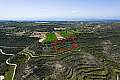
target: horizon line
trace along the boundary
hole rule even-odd
[[[52,17],[54,18],[50,17],[46,17],[42,18],[33,17],[29,18],[31,17],[18,18],[20,17],[16,18],[18,17],[14,18],[6,18],[0,17],[0,21],[83,21],[81,20],[85,21],[89,21],[90,19],[90,21],[94,20],[92,21],[97,20],[120,20],[120,16],[116,16],[110,17],[112,16],[108,17],[97,17],[88,16],[84,17],[60,17],[62,18],[58,17]]]

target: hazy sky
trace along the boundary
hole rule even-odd
[[[49,18],[71,18],[88,17],[115,17],[120,16],[120,0],[0,0],[0,19],[6,18],[6,19],[23,18],[36,18],[40,19]]]

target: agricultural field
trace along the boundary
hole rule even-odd
[[[59,33],[62,35],[60,36],[67,37],[73,35],[73,32],[71,31],[63,31]]]
[[[14,71],[14,66],[8,66],[8,68],[6,72],[5,73],[5,80],[9,80],[12,79]]]
[[[56,40],[57,38],[55,34],[56,33],[49,33],[45,35],[47,36],[46,37],[45,42],[50,42]]]

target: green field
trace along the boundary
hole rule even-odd
[[[120,32],[119,28],[118,30],[112,30],[112,32],[116,33],[120,33]]]
[[[61,36],[66,37],[73,35],[74,34],[70,31],[63,31],[59,34],[61,34]]]
[[[9,66],[8,70],[5,74],[5,80],[11,80],[13,75],[14,69],[15,66]]]
[[[55,34],[56,33],[48,33],[46,38],[44,42],[50,42],[56,40],[57,38]]]

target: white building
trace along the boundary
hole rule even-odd
[[[4,80],[4,76],[1,75],[0,78],[0,80]]]

